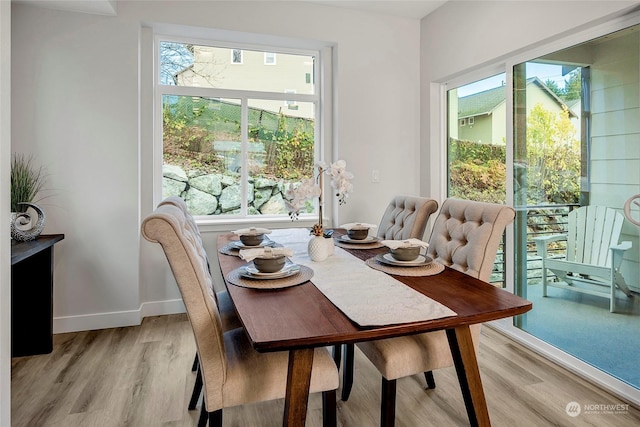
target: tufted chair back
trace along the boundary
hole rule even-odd
[[[438,204],[435,200],[421,197],[404,195],[397,195],[392,199],[384,213],[378,228],[377,237],[386,240],[403,240],[411,238],[422,239],[424,234],[429,217],[437,210]]]
[[[429,242],[428,255],[438,262],[484,281],[489,282],[496,254],[506,226],[514,220],[515,212],[513,208],[503,205],[450,198],[444,201],[435,222]]]
[[[222,324],[216,301],[212,278],[209,269],[207,257],[198,232],[193,229],[192,220],[181,208],[171,203],[163,203],[157,207],[155,211],[144,219],[142,225],[142,235],[147,240],[161,245],[179,288],[193,331],[199,356],[203,370],[203,380],[207,389],[214,392],[216,403],[222,407],[222,387],[226,377],[227,363],[224,343],[222,335]]]

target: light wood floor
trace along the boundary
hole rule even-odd
[[[195,348],[190,327],[185,314],[146,318],[141,326],[54,335],[54,352],[48,355],[14,358],[12,362],[12,427],[65,426],[195,426],[199,410],[188,411],[187,407],[195,377],[191,369]],[[492,424],[497,427],[584,426],[640,426],[640,411],[630,406],[617,413],[607,413],[600,409],[571,418],[565,411],[567,404],[574,401],[582,406],[625,403],[516,344],[490,328],[484,327],[481,341],[479,361]],[[425,390],[423,375],[398,380],[397,426],[464,426],[469,424],[453,368],[435,371],[436,390]],[[379,422],[380,377],[374,367],[357,351],[354,387],[348,402],[338,402],[338,426],[377,426]],[[283,400],[273,402],[249,405],[224,410],[224,426],[282,426]],[[311,395],[309,405],[307,426],[321,427],[321,396]]]

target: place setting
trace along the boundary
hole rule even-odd
[[[313,270],[308,267],[291,262],[289,258],[294,254],[290,248],[265,246],[239,250],[239,257],[248,263],[231,271],[226,278],[228,282],[237,286],[258,289],[279,289],[299,285],[313,278]]]
[[[336,244],[340,247],[348,249],[373,249],[383,247],[378,237],[370,235],[369,233],[377,228],[377,225],[357,222],[353,223],[349,223],[341,225],[340,228],[346,229],[347,233],[336,238],[335,239]]]
[[[266,228],[250,227],[232,231],[234,235],[238,236],[238,240],[234,240],[228,243],[219,249],[219,252],[226,255],[239,256],[239,251],[243,249],[266,247],[276,247],[281,246],[267,236],[273,231]]]
[[[391,274],[405,276],[423,276],[434,275],[444,271],[444,266],[436,262],[426,254],[428,243],[418,239],[413,238],[404,240],[384,240],[379,243],[389,248],[389,252],[380,254],[366,260],[366,264],[372,268]],[[422,252],[424,248],[425,253]]]

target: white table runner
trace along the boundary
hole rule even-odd
[[[457,315],[454,311],[407,286],[387,274],[369,267],[361,260],[338,247],[334,248],[334,254],[321,262],[311,261],[307,253],[307,245],[310,238],[306,229],[285,229],[272,231],[271,239],[293,250],[294,254],[290,259],[295,263],[313,268],[314,274],[312,282],[326,297],[348,317],[361,327],[381,326],[437,319]]]

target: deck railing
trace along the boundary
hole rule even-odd
[[[564,204],[562,205],[535,205],[526,207],[527,215],[527,280],[530,285],[532,281],[542,280],[542,273],[541,262],[536,252],[536,245],[532,238],[547,235],[567,233],[568,215],[570,211],[578,207],[578,204]],[[503,235],[503,240],[499,248],[490,281],[494,284],[504,284],[504,279],[505,264],[504,255],[504,245],[505,241]],[[566,249],[566,242],[559,241],[550,246],[548,250],[549,256],[563,257]]]

